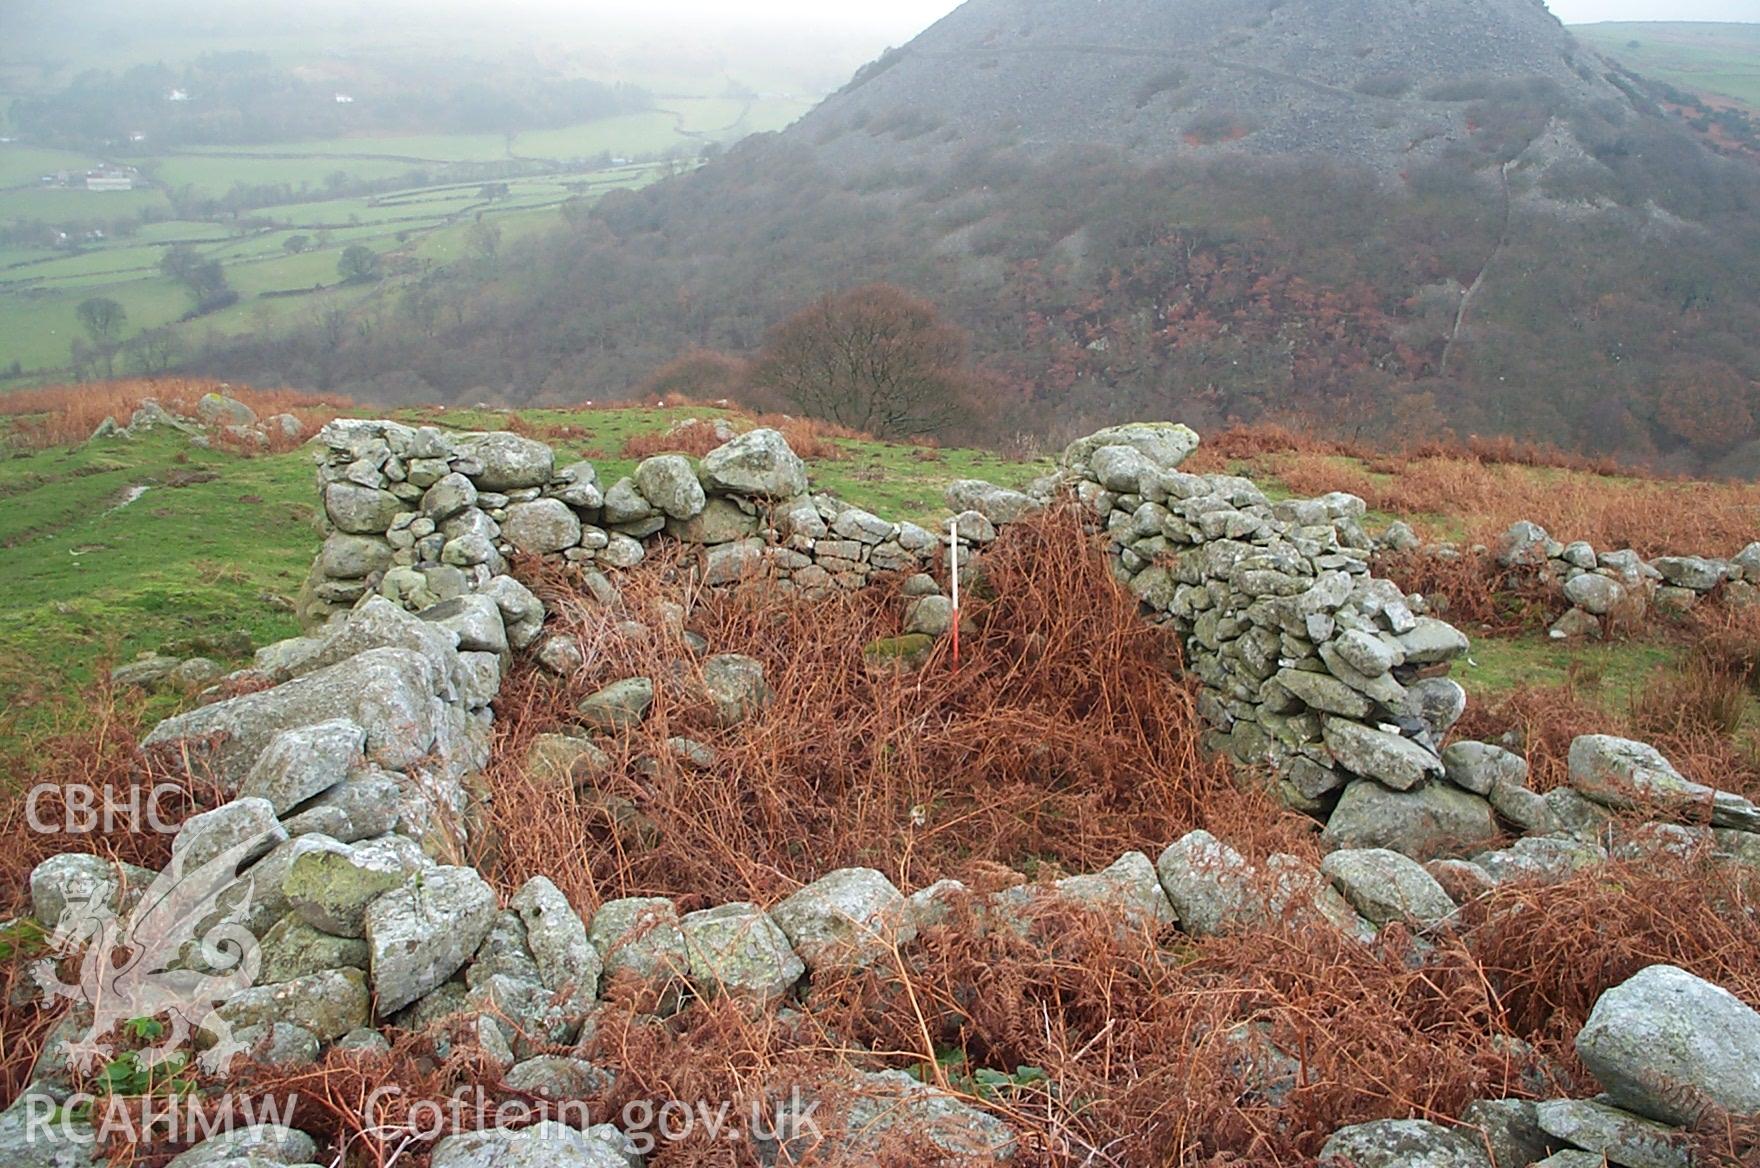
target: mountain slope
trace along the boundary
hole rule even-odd
[[[884,123],[935,127],[931,144],[1008,137],[1028,148],[1113,145],[1138,162],[1198,157],[1219,141],[1256,155],[1347,156],[1389,173],[1438,156],[1451,144],[1470,137],[1467,103],[1510,85],[1552,87],[1567,104],[1617,110],[1630,100],[1597,71],[1598,62],[1542,6],[1529,0],[1322,0],[1306,3],[1265,0],[1049,0],[1005,3],[968,3],[905,48],[894,52],[809,116],[798,129],[840,160],[907,153],[881,138],[849,148],[848,136]]]
[[[555,401],[614,395],[690,346],[755,349],[767,328],[816,295],[872,280],[894,280],[932,297],[973,336],[976,355],[1001,380],[990,431],[1066,434],[1109,420],[1152,413],[1204,423],[1265,417],[1408,441],[1438,432],[1507,433],[1679,467],[1760,468],[1760,170],[1712,155],[1634,77],[1582,47],[1539,5],[1528,0],[972,0],[908,46],[887,55],[786,133],[752,139],[694,174],[605,201],[593,216],[511,255],[481,287],[428,289],[452,306],[451,325],[415,338],[391,314],[359,336],[219,355],[214,370],[344,385],[357,395]]]

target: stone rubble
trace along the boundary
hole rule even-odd
[[[667,899],[612,900],[586,916],[540,876],[503,905],[477,871],[443,863],[469,843],[467,782],[489,762],[490,705],[515,652],[529,652],[561,672],[579,668],[585,649],[544,637],[544,605],[508,572],[517,556],[540,555],[573,567],[586,591],[615,608],[613,572],[645,558],[644,541],[665,538],[699,546],[704,582],[736,582],[761,573],[772,586],[812,593],[903,575],[914,635],[931,646],[953,617],[927,569],[945,552],[940,536],[808,493],[808,471],[774,430],[739,435],[700,461],[662,455],[606,488],[588,463],[558,468],[548,447],[511,434],[458,434],[385,422],[337,421],[316,442],[327,535],[302,598],[309,635],[259,652],[256,674],[279,684],[207,704],[160,724],[147,743],[188,745],[237,798],[184,826],[173,852],[185,867],[232,855],[260,897],[248,924],[264,943],[260,978],[215,1011],[276,1060],[302,1066],[330,1047],[379,1048],[377,1029],[470,1018],[485,1049],[538,1092],[597,1081],[598,1067],[545,1049],[578,1041],[610,984],[636,982],[664,1014],[694,995],[730,994],[753,1008],[777,1008],[828,972],[889,961],[968,903],[981,927],[1028,931],[1037,908],[1051,902],[1114,915],[1124,926],[1204,936],[1281,920],[1368,940],[1389,923],[1420,932],[1447,929],[1459,905],[1503,881],[1546,881],[1636,846],[1694,848],[1738,862],[1760,863],[1760,808],[1687,779],[1648,745],[1591,735],[1572,745],[1570,787],[1538,796],[1519,755],[1484,743],[1441,744],[1466,699],[1440,672],[1467,652],[1467,638],[1371,572],[1363,502],[1347,495],[1272,503],[1247,480],[1180,472],[1198,437],[1179,425],[1118,426],[1071,445],[1053,479],[1026,493],[965,481],[947,490],[969,553],[1064,495],[1109,539],[1114,575],[1183,641],[1211,746],[1273,777],[1286,801],[1324,823],[1320,869],[1284,854],[1253,863],[1203,831],[1172,842],[1154,863],[1134,850],[1103,871],[980,896],[949,880],[907,897],[877,870],[832,871],[774,907],[732,903],[683,914]],[[1760,1014],[1716,986],[1660,965],[1607,992],[1578,1038],[1578,1053],[1609,1094],[1603,1101],[1478,1101],[1462,1118],[1530,1163],[1571,1164],[1573,1152],[1666,1163],[1685,1097],[1760,1112]],[[1599,555],[1519,524],[1498,554],[1512,567],[1559,570],[1581,610],[1617,608],[1613,590],[1729,588],[1760,567],[1760,543],[1730,564]],[[955,1154],[1006,1162],[1018,1155],[1012,1131],[996,1118],[894,1071],[859,1074],[866,1099],[831,1138],[858,1157],[895,1123]],[[613,1126],[451,1136],[434,1150],[436,1166],[567,1164],[606,1168],[639,1162]],[[1483,1168],[1483,1142],[1423,1120],[1388,1120],[1339,1131],[1321,1162]],[[72,899],[91,891],[120,908],[155,876],[73,853],[48,860],[30,878],[35,915],[52,929]],[[771,700],[759,663],[699,648],[703,700],[722,726],[735,726]],[[630,677],[583,701],[580,732],[612,737],[649,714],[653,681]],[[587,784],[609,756],[572,732],[534,742],[530,764],[558,783]],[[294,1162],[316,1154],[299,1132],[278,1133],[273,1153],[211,1140],[173,1163]],[[11,1111],[0,1117],[0,1157],[9,1162],[73,1163],[56,1150],[28,1161]],[[1639,808],[1661,816],[1648,833],[1613,839],[1610,811]],[[713,752],[680,738],[680,754],[713,767]]]

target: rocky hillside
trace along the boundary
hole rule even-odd
[[[791,136],[816,143],[835,164],[869,169],[958,153],[972,143],[1008,140],[1034,152],[1073,147],[1112,147],[1137,164],[1205,158],[1217,147],[1250,155],[1351,160],[1387,177],[1437,159],[1475,134],[1469,106],[1510,86],[1550,89],[1565,103],[1620,122],[1638,116],[1631,98],[1604,75],[1607,66],[1534,0],[1494,0],[1468,5],[1442,0],[1365,0],[1353,3],[1285,3],[1280,0],[1036,0],[1030,3],[972,0],[904,48],[889,53],[804,120]]]
[[[1339,434],[1402,442],[1445,434],[1510,434],[1687,470],[1760,470],[1760,170],[1714,153],[1644,81],[1583,47],[1536,2],[1320,3],[972,0],[912,43],[882,58],[788,132],[750,140],[691,176],[607,199],[594,213],[524,247],[483,282],[425,288],[447,309],[416,328],[391,304],[359,335],[231,345],[200,360],[229,375],[345,387],[366,399],[561,401],[626,389],[692,347],[754,351],[772,326],[823,293],[884,279],[927,295],[972,336],[975,359],[996,381],[989,436],[1034,432],[1063,440],[1122,417],[1179,415],[1207,425],[1276,417]]]

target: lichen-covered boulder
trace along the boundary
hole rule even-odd
[[[688,914],[680,921],[693,981],[701,993],[750,999],[762,1003],[779,999],[791,990],[807,969],[771,917],[751,903],[733,903]]]
[[[777,499],[791,499],[806,494],[808,487],[807,467],[777,430],[756,428],[704,456],[701,463],[701,481],[709,492]]]
[[[1499,835],[1494,811],[1487,800],[1447,784],[1429,783],[1409,791],[1395,791],[1373,780],[1359,780],[1346,787],[1320,838],[1327,850],[1375,848],[1392,849],[1419,861],[1470,856]]]
[[[1024,493],[979,480],[959,480],[946,487],[945,497],[949,510],[955,513],[970,511],[976,512],[991,523],[999,526],[1017,522],[1029,514],[1041,509],[1041,504]]]
[[[256,1124],[217,1134],[173,1158],[166,1168],[238,1168],[242,1165],[275,1164],[297,1165],[317,1160],[317,1147],[312,1138],[301,1131],[279,1124]]]
[[[498,906],[494,889],[474,870],[461,867],[440,867],[416,873],[397,889],[374,900],[365,913],[365,932],[371,955],[371,976],[379,1011],[383,1014],[398,1010],[429,993],[456,973],[477,949],[494,923]]]
[[[215,1017],[237,1028],[288,1022],[314,1035],[321,1042],[330,1042],[370,1022],[371,1002],[365,973],[356,967],[321,971],[281,983],[252,986],[228,1000],[215,1011]]]
[[[410,876],[432,865],[414,842],[400,836],[386,836],[349,845],[320,835],[306,835],[295,841],[280,889],[297,916],[312,927],[338,937],[362,938],[367,907],[378,897],[403,885]]]
[[[277,733],[254,765],[237,791],[240,798],[264,798],[279,816],[346,780],[350,772],[364,763],[366,731],[348,719],[335,719]]]
[[[1345,769],[1363,778],[1372,779],[1387,787],[1400,791],[1410,790],[1432,777],[1440,777],[1444,770],[1441,760],[1428,748],[1410,739],[1343,718],[1327,718],[1323,727],[1324,741],[1337,763]]]
[[[1696,1100],[1706,1099],[1735,1114],[1760,1113],[1760,1013],[1726,990],[1672,965],[1653,965],[1602,995],[1576,1040],[1576,1052],[1616,1105],[1648,1118],[1678,1126],[1695,1120]]]
[[[682,521],[691,519],[702,512],[707,502],[706,493],[689,458],[679,454],[667,454],[649,458],[639,464],[634,473],[634,482],[641,493],[652,505],[671,519]]]
[[[431,1168],[634,1168],[642,1162],[628,1138],[609,1123],[583,1131],[549,1120],[517,1131],[497,1128],[446,1137],[436,1145],[430,1161]]]
[[[1574,739],[1568,754],[1570,785],[1584,797],[1609,808],[1658,807],[1685,814],[1708,810],[1714,826],[1750,831],[1760,830],[1760,808],[1736,793],[1716,790],[1683,777],[1659,751],[1645,743],[1604,735],[1587,735]]]
[[[336,482],[326,485],[324,495],[325,511],[332,525],[343,533],[365,535],[383,535],[405,507],[405,503],[389,491],[348,482]]]
[[[545,986],[557,994],[565,994],[564,1009],[573,1016],[585,1017],[597,995],[602,966],[601,956],[588,937],[586,926],[558,888],[547,878],[541,876],[530,879],[511,900],[510,906],[525,926],[527,944]]]
[[[1158,469],[1163,471],[1175,469],[1199,447],[1200,437],[1184,424],[1139,422],[1106,428],[1070,444],[1059,459],[1059,466],[1073,468],[1086,465],[1095,451],[1106,447],[1119,446],[1130,447],[1136,450]]]
[[[533,555],[557,553],[580,545],[583,530],[579,517],[561,500],[550,498],[541,498],[527,502],[510,504],[501,523],[501,533],[516,550]]]
[[[902,893],[882,874],[872,869],[854,868],[835,871],[807,886],[772,909],[770,915],[809,969],[871,965],[889,958],[895,947],[913,939],[917,931]]]
[[[578,708],[581,725],[596,733],[611,734],[631,729],[641,723],[654,701],[654,684],[649,678],[629,678],[608,685],[582,700]]]
[[[1482,1146],[1465,1134],[1422,1120],[1383,1120],[1339,1129],[1323,1146],[1319,1161],[1323,1168],[1493,1168]]]
[[[651,992],[675,998],[674,988],[690,975],[690,958],[675,905],[665,898],[627,898],[604,903],[592,919],[588,936],[601,956],[605,979],[621,977],[637,981]]]
[[[1349,849],[1332,852],[1322,862],[1321,869],[1362,917],[1376,924],[1398,921],[1430,926],[1450,918],[1458,907],[1441,886],[1419,863],[1397,852],[1385,849]]]
[[[458,435],[452,440],[463,459],[479,464],[470,476],[481,490],[500,492],[544,487],[551,481],[554,464],[552,450],[544,444],[509,432]]]
[[[1639,1168],[1690,1168],[1692,1163],[1685,1134],[1670,1127],[1593,1100],[1553,1100],[1536,1105],[1537,1123],[1549,1136],[1591,1153],[1595,1165],[1609,1164]]]
[[[735,726],[767,708],[775,697],[766,680],[763,665],[754,658],[738,654],[722,654],[709,659],[703,665],[703,686],[717,725],[724,727]]]

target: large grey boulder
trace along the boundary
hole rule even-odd
[[[1529,836],[1516,841],[1508,848],[1482,853],[1473,857],[1473,862],[1488,873],[1499,883],[1556,884],[1568,879],[1577,872],[1604,862],[1607,853],[1597,844],[1568,837],[1547,837]]]
[[[366,652],[273,689],[202,707],[160,723],[144,740],[146,746],[219,737],[211,755],[218,779],[229,784],[241,783],[274,736],[283,730],[338,719],[350,720],[365,729],[367,757],[390,770],[404,770],[430,755],[436,746],[440,715],[438,695],[449,691],[450,682],[431,660],[411,650],[386,648]]]
[[[474,870],[461,867],[440,867],[417,873],[397,889],[374,900],[365,914],[365,932],[371,954],[371,975],[379,1013],[389,1014],[428,994],[456,973],[477,949],[494,923],[498,906],[494,889]]]
[[[756,536],[760,529],[760,519],[755,515],[749,514],[731,499],[718,496],[707,500],[694,516],[686,520],[668,520],[666,527],[667,533],[684,543],[710,546],[731,543]]]
[[[1188,834],[1165,849],[1155,865],[1162,887],[1184,931],[1199,936],[1217,934],[1237,925],[1250,910],[1252,869],[1243,856],[1206,831],[1198,830]]]
[[[1497,785],[1526,787],[1530,767],[1524,758],[1500,747],[1475,741],[1461,741],[1449,745],[1442,753],[1441,759],[1448,780],[1463,789],[1479,795],[1489,795]]]
[[[1181,424],[1139,422],[1106,428],[1070,444],[1060,457],[1059,464],[1066,469],[1086,465],[1095,451],[1105,447],[1124,446],[1133,448],[1143,455],[1160,471],[1174,470],[1199,447],[1200,439],[1196,432]]]
[[[314,928],[290,912],[263,934],[260,944],[261,961],[256,980],[263,985],[273,985],[328,971],[349,968],[365,970],[369,961],[369,951],[363,939],[337,937]]]
[[[1323,725],[1324,742],[1339,765],[1360,777],[1372,779],[1395,790],[1405,791],[1443,773],[1442,761],[1429,749],[1412,740],[1343,718],[1328,718]]]
[[[265,799],[241,798],[185,820],[172,842],[172,857],[180,872],[186,876],[228,853],[233,853],[240,864],[249,863],[266,855],[289,838],[285,828],[278,822],[273,808]]]
[[[1412,629],[1398,634],[1397,638],[1405,654],[1405,663],[1409,666],[1420,666],[1449,662],[1466,655],[1470,649],[1470,641],[1465,635],[1451,625],[1431,617],[1418,617]]]
[[[806,967],[770,916],[751,903],[733,903],[688,914],[680,922],[693,982],[704,995],[725,995],[766,1003],[785,996],[806,972]]]
[[[447,1137],[436,1145],[430,1161],[431,1168],[636,1168],[642,1162],[627,1138],[612,1125],[599,1125],[584,1132],[553,1121],[546,1121],[517,1131],[498,1128]]]
[[[364,578],[392,567],[394,559],[394,549],[384,538],[335,532],[327,538],[318,556],[318,570],[324,576],[339,580]]]
[[[759,538],[739,540],[710,547],[705,557],[704,582],[710,586],[736,584],[748,579],[757,578],[765,568],[765,543]]]
[[[628,898],[604,903],[592,919],[588,937],[602,957],[604,978],[621,977],[633,979],[654,992],[666,991],[689,976],[690,961],[676,908],[670,900],[659,898]]]
[[[1323,1146],[1319,1160],[1322,1168],[1492,1168],[1491,1162],[1480,1144],[1462,1133],[1423,1120],[1382,1120],[1340,1129]]]
[[[1639,807],[1657,808],[1683,815],[1709,812],[1710,821],[1718,827],[1749,831],[1760,831],[1760,809],[1743,797],[1696,783],[1682,776],[1659,751],[1645,743],[1603,735],[1587,735],[1573,740],[1568,757],[1570,785],[1581,795],[1601,805],[1618,810]]]
[[[34,917],[53,933],[68,905],[73,904],[83,911],[85,905],[100,905],[112,912],[119,912],[141,896],[152,885],[156,874],[136,866],[85,853],[63,853],[44,860],[34,868],[28,880]]]
[[[1116,919],[1129,929],[1154,929],[1177,922],[1177,915],[1166,895],[1158,871],[1145,854],[1129,851],[1103,871],[1063,878],[1053,885],[1054,895],[1063,902],[1080,906]]]
[[[564,551],[581,544],[582,524],[574,511],[559,499],[541,498],[527,502],[510,504],[501,523],[501,534],[517,550],[528,554],[541,555]]]
[[[557,994],[567,994],[563,1009],[574,1017],[585,1017],[596,997],[602,970],[602,956],[589,939],[586,926],[557,886],[541,875],[528,881],[509,903],[525,927],[527,943],[545,986]]]
[[[852,1095],[840,1125],[828,1131],[822,1122],[775,1125],[780,1128],[798,1127],[785,1142],[786,1155],[777,1157],[779,1163],[876,1164],[891,1147],[922,1147],[935,1158],[924,1163],[1010,1163],[1018,1156],[1018,1140],[1006,1124],[947,1091],[921,1082],[902,1070],[856,1073],[843,1085]]]
[[[0,1115],[0,1162],[11,1168],[88,1168],[109,1163],[108,1157],[97,1154],[96,1135],[89,1122],[74,1118],[54,1099],[43,1093],[28,1092]]]
[[[297,1165],[315,1161],[318,1153],[315,1141],[303,1132],[280,1124],[256,1124],[217,1134],[173,1158],[166,1168],[240,1168],[271,1164]]]
[[[420,503],[422,514],[435,524],[443,523],[478,505],[479,493],[474,483],[464,475],[454,472],[446,475],[429,486],[424,493]]]
[[[280,1021],[295,1025],[327,1043],[369,1023],[371,1015],[371,1001],[365,973],[357,968],[325,970],[281,983],[254,986],[230,998],[215,1011],[213,1016],[235,1028],[272,1025]]]
[[[1699,1100],[1707,1100],[1735,1114],[1760,1113],[1760,1013],[1726,990],[1672,965],[1654,965],[1603,994],[1577,1037],[1575,1050],[1614,1104],[1648,1118],[1677,1126],[1695,1121]]]
[[[959,480],[949,485],[944,493],[949,510],[955,513],[974,511],[992,523],[999,526],[1017,522],[1027,515],[1041,509],[1041,505],[1026,494],[979,480]]]
[[[1662,557],[1653,561],[1652,565],[1670,585],[1700,593],[1709,592],[1729,576],[1730,565],[1723,561],[1694,556],[1681,557]]]
[[[1565,597],[1572,604],[1597,617],[1607,616],[1622,604],[1626,597],[1626,588],[1610,576],[1586,572],[1567,581],[1564,586]]]
[[[463,459],[479,464],[470,477],[481,490],[502,493],[519,489],[544,487],[551,481],[554,464],[553,453],[547,445],[512,433],[499,432],[456,436],[453,441]]]
[[[238,790],[239,798],[257,797],[268,801],[278,816],[342,783],[354,769],[363,764],[367,731],[348,719],[337,719],[284,731],[275,736],[253,766]]]
[[[1450,918],[1458,907],[1439,884],[1419,863],[1397,852],[1385,849],[1349,849],[1332,852],[1322,862],[1321,869],[1362,917],[1376,924],[1400,921],[1430,926]]]
[[[305,835],[294,841],[280,889],[295,914],[309,926],[337,937],[358,938],[364,936],[367,907],[379,897],[402,886],[412,876],[432,865],[414,842],[400,836],[386,836],[349,845],[321,835]]]
[[[640,725],[654,701],[655,689],[652,680],[645,678],[629,678],[608,685],[581,700],[578,707],[581,724],[593,732],[611,734],[632,729]]]
[[[1685,1135],[1666,1125],[1651,1121],[1595,1100],[1555,1100],[1536,1105],[1537,1122],[1548,1135],[1593,1154],[1597,1166],[1603,1162],[1627,1168],[1690,1168],[1691,1160]]]
[[[854,868],[835,871],[807,886],[772,909],[770,915],[809,970],[872,965],[889,959],[895,947],[913,940],[917,931],[904,896],[884,875],[872,869]]]
[[[790,499],[806,494],[808,487],[807,468],[780,433],[772,429],[757,429],[740,436],[705,456],[701,463],[701,482],[709,492],[778,499]]]
[[[706,493],[689,458],[677,453],[648,458],[639,464],[634,473],[634,481],[641,493],[652,505],[671,519],[682,521],[689,520],[702,512],[707,502]]]
[[[738,654],[722,654],[709,659],[703,666],[703,685],[717,725],[724,727],[736,726],[767,708],[775,697],[766,680],[763,665],[754,658]]]
[[[1135,494],[1139,492],[1145,479],[1157,475],[1159,468],[1155,461],[1133,446],[1119,444],[1097,447],[1087,458],[1090,473],[1108,490],[1121,494]]]
[[[388,491],[349,482],[337,482],[326,485],[324,493],[325,512],[331,524],[342,533],[382,536],[405,507],[404,502]]]
[[[1330,850],[1374,848],[1392,849],[1419,861],[1469,856],[1499,834],[1492,806],[1483,798],[1445,784],[1431,783],[1407,792],[1396,792],[1372,780],[1359,780],[1348,785],[1321,835],[1322,844]]]

